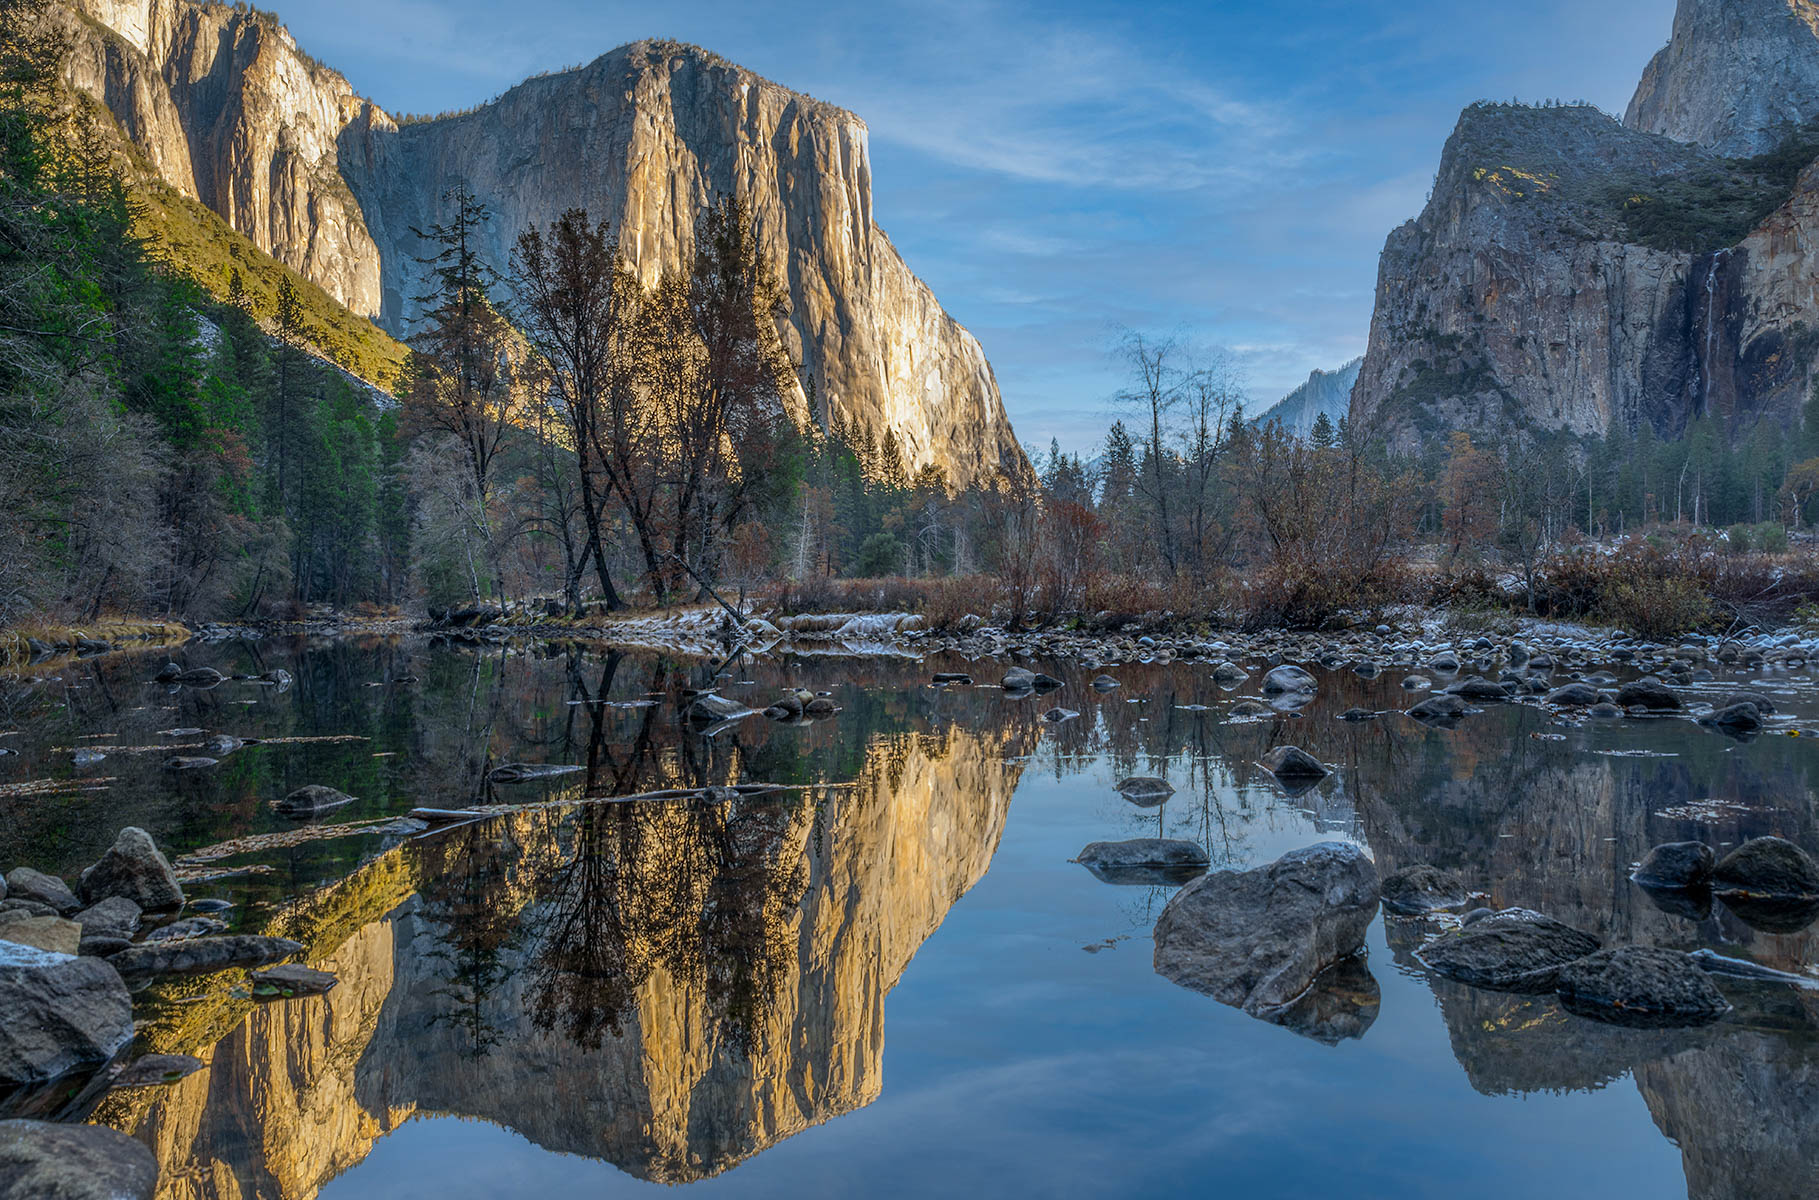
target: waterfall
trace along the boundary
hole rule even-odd
[[[1727,248],[1714,252],[1709,267],[1705,286],[1706,300],[1704,319],[1704,343],[1700,361],[1701,368],[1700,407],[1701,412],[1709,412],[1712,381],[1712,362],[1714,357],[1717,332],[1716,301],[1716,289],[1720,270],[1731,251]]]

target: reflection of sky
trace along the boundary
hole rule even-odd
[[[1371,970],[1382,988],[1381,1013],[1362,1040],[1327,1048],[1168,983],[1152,971],[1149,929],[1165,897],[1152,889],[1106,886],[1069,860],[1089,840],[1156,834],[1157,811],[1132,808],[1111,790],[1116,775],[1103,767],[1059,780],[1038,768],[1025,771],[989,874],[956,904],[885,1001],[884,1093],[874,1103],[774,1145],[720,1176],[688,1186],[690,1194],[781,1196],[1331,1196],[1515,1197],[1684,1194],[1679,1153],[1655,1125],[1633,1082],[1621,1079],[1595,1092],[1491,1098],[1474,1091],[1453,1054],[1432,991],[1393,963],[1378,920],[1370,937]],[[544,1152],[517,1135],[475,1121],[418,1119],[378,1142],[366,1160],[323,1190],[323,1200],[431,1200],[621,1194],[656,1188],[602,1163]],[[1237,798],[1220,782],[1229,818],[1245,825],[1244,848],[1259,862],[1316,839],[1309,823],[1256,788]],[[1201,821],[1199,798],[1184,791],[1169,802],[1165,833],[1191,837]],[[1124,938],[1095,954],[1082,947]]]
[[[781,3],[771,0],[674,0],[662,6],[587,0],[275,0],[301,44],[392,111],[436,111],[473,105],[536,71],[570,65],[637,37],[666,36],[699,43],[782,83],[854,110],[870,123],[879,221],[953,314],[982,339],[1024,441],[1083,450],[1103,431],[1105,400],[1119,385],[1105,353],[1116,326],[1185,332],[1231,351],[1258,405],[1274,401],[1316,368],[1332,368],[1363,352],[1383,236],[1419,210],[1458,109],[1475,98],[1586,99],[1620,113],[1647,58],[1667,39],[1673,0],[1525,0],[1495,5],[1416,0],[1394,3],[1161,0],[1141,5],[954,0]]]

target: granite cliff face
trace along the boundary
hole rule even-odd
[[[1309,379],[1258,417],[1255,423],[1261,426],[1277,421],[1297,435],[1306,436],[1322,413],[1335,423],[1348,415],[1351,394],[1357,380],[1363,361],[1360,357],[1333,371],[1316,370],[1311,373]]]
[[[1785,426],[1797,421],[1819,357],[1819,278],[1812,252],[1819,229],[1819,175],[1809,169],[1788,185],[1758,164],[1725,158],[1698,146],[1631,129],[1592,108],[1480,105],[1466,111],[1447,145],[1430,202],[1420,217],[1392,233],[1382,254],[1369,348],[1352,400],[1352,422],[1408,448],[1452,429],[1493,432],[1520,427],[1592,435],[1649,425],[1662,437],[1676,437],[1696,416],[1718,417],[1735,436],[1764,420]]]
[[[648,283],[689,260],[697,212],[717,194],[735,194],[747,204],[788,305],[786,345],[816,381],[825,404],[853,424],[894,429],[911,469],[935,463],[961,484],[993,471],[1027,471],[983,350],[906,265],[873,217],[867,128],[857,116],[780,87],[693,47],[647,41],[621,48],[583,68],[533,79],[469,114],[402,125],[302,52],[272,16],[186,0],[71,0],[75,48],[68,77],[75,87],[105,104],[158,173],[354,310],[403,335],[423,287],[422,242],[410,231],[439,219],[447,190],[462,181],[494,212],[486,250],[501,269],[519,232],[578,206],[613,223],[629,261]]]
[[[1679,0],[1671,42],[1650,61],[1625,116],[1626,126],[1701,145],[1728,156],[1742,157],[1774,150],[1785,128],[1819,117],[1819,3],[1814,0]]]

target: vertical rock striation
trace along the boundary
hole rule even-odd
[[[462,182],[494,211],[487,251],[502,270],[517,234],[577,206],[611,222],[631,263],[648,283],[690,261],[696,214],[718,194],[736,194],[754,215],[761,245],[786,295],[786,345],[816,382],[827,407],[858,427],[894,430],[911,470],[934,463],[960,484],[996,471],[1027,472],[984,351],[904,262],[873,216],[867,127],[855,115],[780,87],[698,49],[669,42],[640,42],[611,52],[583,68],[534,79],[461,116],[401,123],[354,92],[344,78],[307,57],[271,15],[185,0],[75,0],[69,82],[108,108],[157,174],[357,312],[375,317],[396,335],[407,333],[426,280],[413,231],[439,219],[448,189]]]

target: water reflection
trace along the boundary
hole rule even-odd
[[[762,700],[787,685],[835,692],[837,720],[793,728],[753,719],[703,738],[681,724],[682,690],[715,682],[713,665],[550,646],[529,655],[384,644],[215,651],[223,671],[287,664],[298,684],[284,696],[232,682],[204,693],[148,686],[126,662],[90,661],[50,684],[0,689],[0,722],[20,732],[21,778],[78,778],[65,749],[98,732],[112,745],[164,747],[157,731],[186,725],[272,739],[354,735],[363,742],[270,741],[236,753],[211,774],[170,780],[147,752],[111,753],[104,787],[0,811],[0,839],[67,875],[100,852],[120,824],[140,823],[177,849],[288,827],[269,801],[302,783],[329,783],[360,797],[346,821],[399,814],[417,804],[516,803],[761,781],[793,790],[704,801],[537,807],[415,840],[371,834],[244,856],[227,865],[264,868],[207,885],[239,901],[238,924],[299,938],[342,982],[329,996],[258,1007],[217,979],[159,989],[144,1039],[150,1049],[201,1053],[212,1069],[163,1090],[114,1094],[98,1115],[156,1148],[168,1197],[310,1197],[413,1117],[452,1113],[508,1127],[545,1149],[605,1160],[639,1178],[673,1183],[711,1177],[791,1135],[881,1096],[886,998],[958,900],[984,876],[1003,840],[1034,839],[1057,814],[1039,808],[1006,825],[1019,782],[1055,781],[1086,840],[1149,837],[1197,840],[1218,867],[1250,865],[1328,835],[1364,841],[1383,872],[1425,861],[1456,873],[1494,905],[1530,906],[1615,944],[1702,947],[1798,973],[1819,960],[1811,916],[1649,894],[1627,876],[1653,844],[1697,838],[1721,848],[1767,832],[1819,848],[1814,757],[1806,741],[1769,736],[1744,745],[1684,721],[1564,722],[1531,706],[1498,705],[1442,730],[1399,717],[1341,722],[1347,709],[1402,707],[1398,680],[1323,674],[1320,694],[1298,714],[1231,721],[1230,708],[1258,688],[1220,689],[1205,665],[1125,665],[1118,693],[1068,696],[1082,718],[1044,727],[1038,706],[983,689],[926,687],[929,671],[973,664],[795,661],[730,664],[718,683],[727,694]],[[1819,1192],[1818,993],[1721,980],[1737,1011],[1721,1025],[1685,1032],[1621,1030],[1570,1016],[1550,998],[1502,995],[1429,979],[1411,956],[1425,927],[1386,918],[1380,952],[1337,969],[1280,1023],[1320,1044],[1372,1046],[1409,978],[1435,1006],[1427,1043],[1482,1095],[1536,1097],[1631,1085],[1681,1155],[1693,1197],[1805,1195]],[[1116,959],[1120,937],[1142,940],[1170,889],[1151,880],[1111,887],[1065,861],[1075,842],[1023,902],[1033,908],[1092,887],[1126,924],[1094,962]],[[1293,796],[1256,764],[1273,746],[1296,743],[1338,769],[1333,779]],[[487,782],[505,760],[580,765],[580,775],[524,785]],[[1162,804],[1130,804],[1110,784],[1133,775],[1165,778],[1177,790]],[[1209,1002],[1197,1012],[1230,1040],[1257,1037]]]

